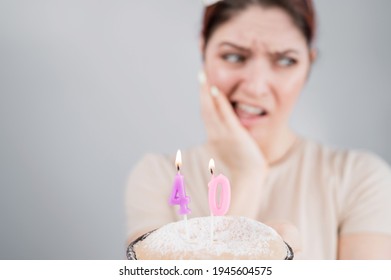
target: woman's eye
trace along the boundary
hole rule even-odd
[[[240,63],[245,61],[245,57],[241,55],[237,54],[227,54],[222,56],[224,60],[230,63]]]
[[[296,64],[298,62],[294,59],[289,57],[280,57],[277,61],[277,63],[279,66],[286,67]]]

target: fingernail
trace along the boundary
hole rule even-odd
[[[200,71],[198,75],[198,79],[201,85],[205,84],[206,80],[206,76],[204,72],[205,71]]]
[[[213,86],[212,86],[210,90],[211,95],[215,97],[219,95],[219,91],[217,87]]]

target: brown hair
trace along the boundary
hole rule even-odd
[[[222,0],[206,8],[203,19],[202,35],[204,42],[204,48],[205,48],[210,38],[216,29],[222,24],[228,21],[233,17],[251,5],[259,5],[263,7],[277,7],[282,9],[290,15],[295,25],[297,26],[304,36],[310,48],[313,44],[316,32],[316,17],[313,2],[312,0]]]

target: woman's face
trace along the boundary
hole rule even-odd
[[[210,84],[215,86],[226,95],[231,103],[238,118],[242,124],[258,142],[273,140],[273,137],[280,135],[288,126],[288,119],[295,103],[306,81],[311,62],[309,52],[306,41],[303,35],[286,12],[278,8],[265,8],[257,6],[251,6],[227,22],[218,27],[208,42],[204,54],[204,69]]]

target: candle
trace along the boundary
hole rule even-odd
[[[177,168],[177,174],[175,177],[173,187],[169,201],[170,205],[178,205],[180,206],[179,210],[179,214],[182,215],[186,215],[190,213],[191,213],[191,211],[188,207],[188,202],[189,204],[190,198],[186,195],[185,190],[184,179],[183,175],[180,174],[180,167],[182,162],[181,158],[181,154],[180,150],[178,150],[175,163]]]
[[[211,179],[208,185],[209,190],[208,194],[209,198],[209,205],[211,213],[210,236],[210,242],[213,243],[214,237],[214,220],[213,215],[221,216],[226,214],[229,208],[231,197],[231,190],[229,181],[224,175],[220,174],[218,176],[214,176],[214,170],[215,166],[213,158],[209,162],[209,169],[211,173]],[[217,198],[218,186],[221,185],[220,197]]]
[[[231,189],[229,180],[224,175],[220,174],[218,176],[214,176],[214,170],[215,166],[212,158],[209,163],[209,168],[212,175],[210,182],[208,183],[209,193],[209,206],[212,214],[216,216],[221,216],[226,214],[229,208],[231,197]],[[219,198],[217,194],[219,184],[221,187],[220,196]]]
[[[189,239],[189,232],[187,222],[187,214],[191,214],[191,210],[187,207],[190,201],[190,197],[186,196],[184,181],[184,176],[180,174],[180,167],[182,163],[181,154],[180,150],[177,151],[177,152],[175,164],[177,169],[177,173],[175,177],[173,186],[171,194],[169,200],[169,204],[172,205],[180,205],[178,213],[184,216],[186,231],[187,238]]]

